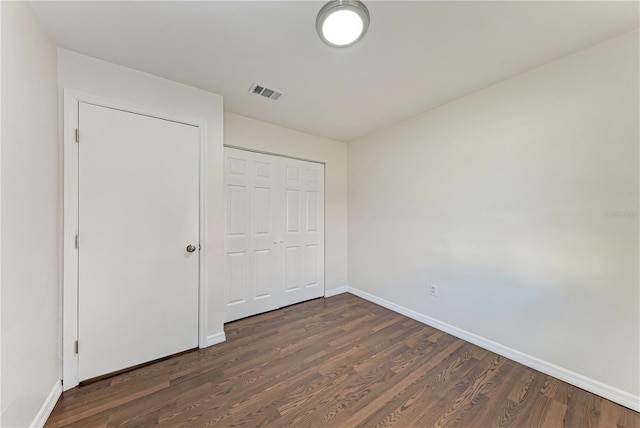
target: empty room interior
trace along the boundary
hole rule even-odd
[[[0,293],[0,427],[231,426],[260,427],[640,427],[640,2],[634,1],[273,1],[1,1]]]

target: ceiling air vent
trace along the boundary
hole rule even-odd
[[[274,100],[278,100],[282,97],[283,93],[277,90],[265,87],[264,85],[257,84],[253,84],[250,89],[249,92],[255,95],[257,95]]]

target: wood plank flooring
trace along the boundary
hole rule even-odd
[[[196,350],[125,373],[65,392],[47,422],[47,427],[161,426],[282,427],[479,427],[640,427],[640,414],[352,295],[344,294],[329,298],[313,300],[225,325],[227,342],[202,350]]]

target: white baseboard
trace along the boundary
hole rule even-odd
[[[39,428],[43,427],[54,408],[56,404],[62,393],[62,385],[60,380],[57,380],[48,396],[39,411],[35,418],[31,424],[31,428]]]
[[[348,292],[348,288],[347,286],[343,286],[343,287],[336,288],[328,290],[325,290],[324,297],[330,297]]]
[[[221,343],[226,341],[226,336],[224,332],[225,331],[217,333],[207,336],[206,346],[204,347],[207,347]]]
[[[417,312],[358,289],[348,286],[346,291],[352,294],[440,330],[471,343],[515,361],[526,366],[593,393],[636,411],[640,411],[640,397],[561,367],[487,339]]]

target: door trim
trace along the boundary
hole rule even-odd
[[[262,154],[279,157],[308,162],[324,165],[326,169],[326,162],[297,157],[286,155],[265,151],[238,146],[226,144],[224,144],[223,147],[250,152]],[[325,180],[326,182],[326,177]]]
[[[128,105],[118,101],[72,90],[64,89],[63,112],[63,245],[63,287],[62,310],[62,370],[63,390],[65,391],[78,385],[78,356],[75,352],[75,343],[78,339],[78,253],[75,247],[75,237],[78,232],[78,186],[79,182],[78,171],[78,145],[75,132],[78,127],[80,102],[195,126],[199,129],[199,237],[200,241],[199,262],[198,344],[201,349],[207,346],[207,292],[206,287],[207,281],[206,258],[207,231],[206,216],[207,212],[206,195],[206,138],[207,124],[206,120],[157,111],[145,107]]]

